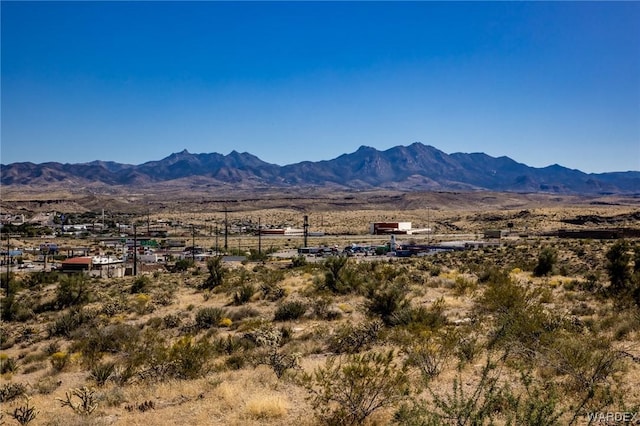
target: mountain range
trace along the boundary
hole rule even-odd
[[[313,162],[308,161],[282,166],[265,162],[252,154],[233,151],[228,156],[216,153],[193,154],[185,150],[170,155],[162,160],[133,165],[102,161],[74,164],[51,162],[37,164],[25,162],[0,165],[0,181],[3,186],[36,185],[43,187],[50,185],[144,187],[159,184],[184,184],[213,187],[231,186],[244,188],[279,187],[322,187],[351,190],[391,189],[409,191],[467,191],[482,190],[520,192],[538,192],[572,194],[640,194],[640,171],[589,174],[557,165],[540,168],[531,167],[504,156],[496,158],[483,153],[461,153],[447,154],[431,146],[417,142],[407,146],[397,146],[384,151],[365,146],[350,154],[344,154],[331,160]]]

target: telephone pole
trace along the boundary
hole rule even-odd
[[[258,218],[258,254],[261,255],[261,235],[262,237],[261,228],[261,218]]]
[[[228,211],[226,205],[224,210],[225,224],[225,237],[224,244],[225,254],[228,250],[228,230],[229,232],[228,225],[228,214],[227,216]]]
[[[191,226],[192,230],[192,261],[195,265],[195,226],[193,225]]]
[[[133,276],[137,276],[137,239],[136,226],[134,222],[133,227],[134,238],[133,255]]]

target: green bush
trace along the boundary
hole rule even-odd
[[[183,337],[171,346],[169,350],[169,362],[175,367],[171,370],[171,376],[174,378],[187,380],[202,377],[208,373],[208,369],[209,355],[212,351],[213,347],[205,338],[194,342],[192,338],[188,337]]]
[[[131,287],[130,292],[130,293],[135,294],[142,293],[146,293],[151,281],[148,276],[144,275],[142,276],[138,276],[134,281]]]
[[[3,298],[0,303],[0,319],[3,321],[12,321],[23,322],[32,319],[35,315],[33,310],[29,303],[28,299],[12,293],[7,297]]]
[[[202,289],[206,289],[210,290],[223,285],[225,277],[228,273],[228,269],[223,264],[223,256],[216,256],[208,259],[207,262],[207,268],[209,275],[206,280],[201,286]]]
[[[322,265],[325,269],[325,273],[324,280],[318,281],[317,285],[319,290],[328,290],[333,293],[340,294],[346,294],[354,290],[354,289],[350,282],[344,278],[348,258],[340,256],[331,256],[324,261]]]
[[[192,259],[180,259],[175,262],[174,268],[173,266],[173,271],[178,272],[182,272],[187,271],[190,267],[194,266],[194,263]]]
[[[316,415],[322,423],[332,425],[361,425],[375,412],[382,408],[391,406],[401,401],[409,395],[409,386],[408,377],[405,369],[395,364],[393,351],[384,354],[378,353],[369,353],[361,355],[351,355],[345,358],[329,358],[323,367],[319,367],[311,374],[302,374],[302,384],[307,390],[309,394],[309,399]]]
[[[355,354],[370,349],[378,340],[384,324],[379,320],[375,320],[370,322],[365,322],[361,324],[355,325],[348,323],[343,325],[337,329],[334,335],[330,337],[328,347],[329,351],[339,354]]]
[[[48,332],[50,336],[63,336],[69,338],[74,331],[83,325],[90,324],[95,317],[94,313],[85,309],[75,308],[67,312],[64,313],[55,320],[54,323],[49,326]]]
[[[296,320],[302,317],[305,313],[307,309],[307,305],[300,301],[286,301],[280,304],[279,304],[275,312],[274,317],[274,321],[281,321]]]
[[[534,426],[558,426],[565,423],[560,420],[564,413],[559,407],[559,399],[552,385],[542,386],[534,385],[530,374],[524,373],[520,375],[523,390],[519,393],[514,392],[509,385],[502,382],[498,365],[488,361],[482,369],[479,377],[471,387],[463,386],[460,375],[453,379],[451,391],[447,393],[427,387],[431,397],[431,401],[413,401],[411,405],[403,404],[394,414],[394,423],[406,426],[425,426],[451,424],[462,425],[506,424]],[[470,379],[464,379],[468,383]]]
[[[14,358],[6,356],[5,354],[1,354],[0,357],[0,374],[10,373],[8,372],[14,373],[18,370],[18,366],[16,361]]]
[[[388,283],[378,287],[374,286],[370,286],[367,293],[367,299],[365,306],[369,314],[373,316],[379,316],[386,325],[396,325],[402,322],[398,317],[409,308],[409,302],[407,298],[408,290],[406,285],[399,283]]]
[[[205,329],[213,327],[217,327],[222,319],[226,317],[226,311],[220,308],[212,307],[207,307],[201,309],[197,312],[195,317],[196,325],[199,329]]]
[[[294,268],[307,266],[307,261],[305,256],[303,255],[298,255],[292,259],[292,264],[290,265]]]
[[[89,298],[90,284],[89,279],[85,274],[80,273],[76,274],[65,275],[58,285],[56,296],[56,304],[59,309],[82,304],[88,302]]]
[[[243,283],[240,287],[234,294],[233,299],[233,305],[242,305],[250,301],[250,300],[256,291],[255,287],[250,283]]]
[[[542,249],[538,257],[538,262],[534,269],[533,274],[538,277],[545,276],[551,274],[553,270],[554,265],[556,264],[558,255],[556,250],[550,247],[546,247]]]
[[[126,349],[134,346],[139,339],[140,333],[138,328],[128,324],[115,324],[104,327],[91,327],[83,330],[82,334],[76,337],[76,341],[72,344],[71,349],[82,353],[84,359],[89,365],[93,365],[100,360],[104,353],[110,353],[115,354]]]
[[[102,364],[97,364],[92,367],[90,371],[90,378],[96,382],[97,386],[102,387],[113,374],[115,370],[115,363],[104,363]]]

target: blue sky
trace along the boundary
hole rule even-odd
[[[98,159],[134,164],[160,159],[185,148],[194,153],[247,151],[266,161],[282,165],[305,160],[327,160],[365,145],[382,150],[419,141],[447,152],[484,152],[493,156],[505,155],[531,166],[542,167],[555,163],[589,172],[640,170],[640,2],[489,2],[190,2],[1,2],[1,129],[1,162],[86,162]]]

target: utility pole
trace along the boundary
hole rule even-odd
[[[192,262],[195,263],[195,226],[193,225],[191,225],[192,231]]]
[[[224,244],[225,254],[228,250],[228,217],[227,215],[228,211],[226,205],[225,208],[224,212],[225,222],[225,239]]]
[[[303,229],[304,237],[304,246],[305,248],[308,247],[308,230],[309,226],[308,219],[308,215],[304,215]]]
[[[9,297],[10,289],[10,257],[9,253],[10,249],[10,239],[9,234],[6,234],[7,238],[7,247],[6,268],[6,281],[5,286],[6,284],[6,297]]]
[[[218,236],[218,227],[216,224],[215,231],[215,244],[216,256],[220,255],[219,254]]]
[[[431,240],[431,236],[432,232],[430,225],[430,207],[428,207],[427,210],[427,219],[428,237],[428,242],[432,241]]]
[[[261,255],[261,234],[262,236],[261,229],[261,218],[258,218],[258,254]]]
[[[134,236],[133,259],[133,276],[137,276],[137,239],[136,226],[134,222],[133,227]]]

